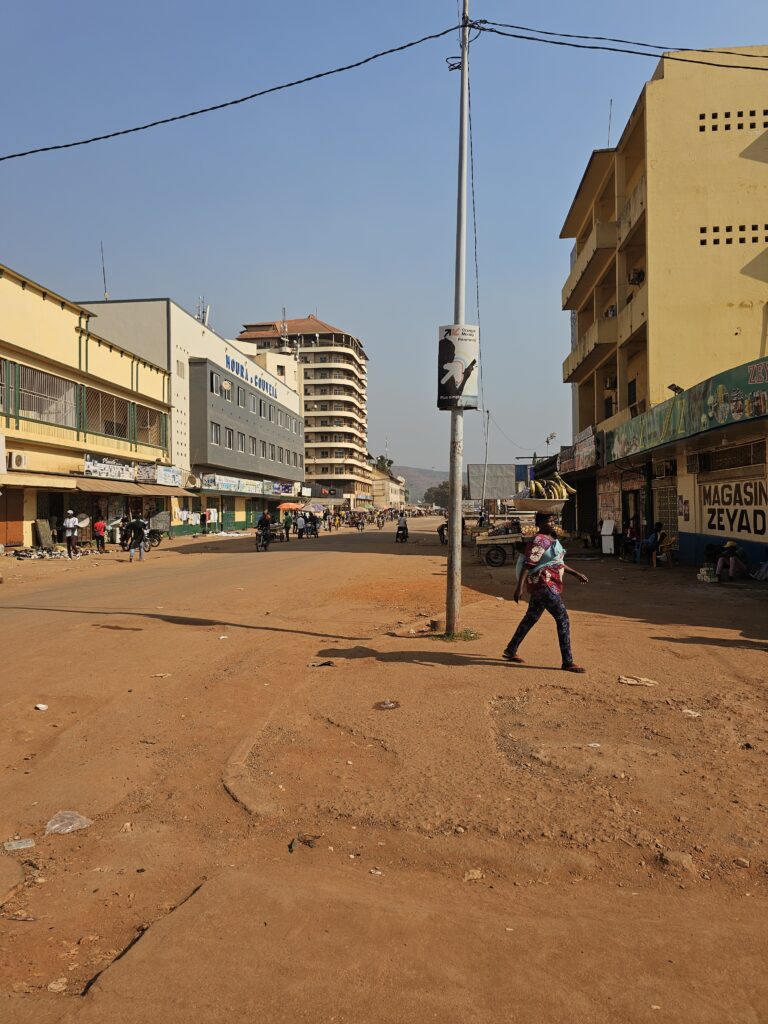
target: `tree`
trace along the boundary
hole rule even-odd
[[[389,474],[392,466],[394,464],[392,459],[388,459],[385,455],[379,455],[376,460],[375,464],[375,468],[380,471]]]
[[[436,486],[427,489],[424,494],[423,502],[427,504],[432,504],[447,510],[449,503],[449,482],[447,480]],[[466,484],[462,484],[462,499],[468,498],[468,488]]]

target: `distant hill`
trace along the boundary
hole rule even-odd
[[[391,468],[394,474],[405,477],[408,486],[410,502],[415,503],[421,501],[427,489],[448,480],[449,470],[437,470],[395,465]]]

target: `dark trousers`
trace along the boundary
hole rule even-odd
[[[285,525],[284,529],[285,541],[289,542],[291,528],[290,525]]]
[[[105,548],[105,539],[103,535],[94,535],[97,551],[104,554]]]
[[[539,620],[545,610],[549,612],[555,620],[563,665],[569,665],[573,663],[570,639],[570,628],[568,615],[561,596],[548,589],[535,593],[531,596],[528,609],[507,646],[506,651],[510,654],[516,654],[518,649],[525,637],[531,629]]]
[[[66,542],[68,557],[72,559],[73,555],[78,555],[77,539],[75,536],[66,536]]]

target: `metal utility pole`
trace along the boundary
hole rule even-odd
[[[486,490],[487,473],[488,463],[489,420],[490,416],[490,411],[486,409],[485,440],[485,445],[484,468],[481,499],[481,511],[484,510],[484,505]]]
[[[461,612],[462,538],[463,417],[463,409],[454,407],[451,412],[450,468],[449,479],[449,545],[447,567],[446,631],[449,635],[458,632]],[[463,0],[463,9],[461,33],[461,69],[456,244],[454,324],[463,324],[465,320],[467,163],[469,82],[468,73],[469,39],[469,0]]]

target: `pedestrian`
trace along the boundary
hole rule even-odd
[[[106,523],[100,510],[97,519],[93,525],[93,531],[97,553],[101,554],[105,554],[105,539]]]
[[[306,521],[302,512],[299,512],[296,521],[296,526],[298,535],[298,539],[304,539],[305,535],[306,525]]]
[[[289,542],[290,535],[293,522],[293,518],[290,511],[286,511],[284,517],[283,522],[283,526],[285,538],[285,542]]]
[[[556,519],[551,513],[538,512],[535,518],[537,532],[531,541],[526,545],[525,554],[521,556],[518,580],[514,594],[515,603],[519,602],[525,585],[529,594],[529,607],[502,655],[505,660],[519,664],[524,662],[516,652],[527,634],[540,618],[545,610],[552,615],[556,623],[561,654],[561,670],[577,673],[585,673],[585,669],[574,663],[571,647],[569,618],[562,599],[563,581],[564,574],[571,575],[586,585],[588,581],[586,576],[565,565],[565,551],[556,536]]]
[[[80,557],[77,542],[77,536],[79,525],[78,520],[73,510],[69,509],[63,522],[64,535],[69,559]]]
[[[139,561],[143,561],[144,555],[144,539],[147,527],[147,525],[141,516],[137,511],[128,524],[127,530],[129,539],[129,562],[133,562],[134,556],[134,552],[138,550],[138,557]]]

